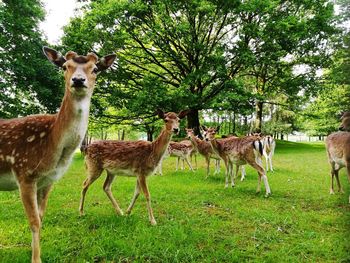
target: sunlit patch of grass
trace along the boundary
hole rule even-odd
[[[122,217],[116,215],[109,200],[102,189],[105,174],[92,185],[87,194],[85,210],[86,216],[80,217],[78,213],[81,185],[85,177],[83,159],[77,153],[69,170],[62,180],[56,184],[51,194],[41,233],[42,255],[43,262],[141,262],[145,261],[158,262],[231,262],[246,261],[297,262],[301,261],[318,262],[350,261],[350,215],[350,207],[348,203],[349,185],[346,179],[345,171],[341,171],[341,178],[346,194],[329,195],[330,175],[324,145],[320,143],[302,143],[278,142],[274,161],[275,173],[268,173],[272,194],[270,198],[264,198],[264,187],[261,194],[256,194],[257,174],[253,169],[247,167],[247,177],[243,183],[237,179],[235,188],[224,189],[224,170],[222,166],[220,175],[212,175],[205,180],[205,164],[203,159],[199,158],[199,169],[194,173],[187,170],[174,172],[175,160],[170,158],[165,161],[163,168],[164,176],[153,176],[148,179],[154,212],[158,225],[154,227],[149,224],[145,199],[141,195],[131,215]],[[31,235],[17,192],[0,192],[0,262],[29,262]],[[113,185],[114,194],[123,209],[127,208],[133,194],[136,178],[117,177]]]

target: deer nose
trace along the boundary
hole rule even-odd
[[[85,79],[86,78],[80,78],[74,77],[72,78],[73,84],[74,85],[72,86],[79,87],[83,86]]]
[[[340,126],[339,129],[340,131],[344,131],[344,127],[342,126]]]
[[[178,128],[174,128],[173,130],[176,134],[177,132],[178,134],[179,130]]]

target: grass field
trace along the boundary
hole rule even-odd
[[[131,215],[122,217],[116,215],[109,200],[102,189],[104,175],[92,185],[87,194],[85,210],[86,215],[81,218],[78,214],[78,209],[81,187],[85,174],[82,158],[77,154],[67,174],[55,186],[50,196],[41,236],[43,262],[240,262],[244,261],[267,262],[350,262],[350,207],[348,203],[349,185],[344,171],[341,172],[341,180],[346,194],[329,195],[329,169],[323,144],[307,144],[284,142],[278,142],[274,159],[275,172],[268,175],[272,193],[270,198],[264,198],[264,186],[261,194],[256,195],[257,175],[251,168],[247,168],[247,177],[244,182],[236,181],[236,187],[224,189],[223,166],[220,175],[213,176],[205,180],[205,169],[204,160],[200,157],[199,168],[194,174],[188,170],[175,172],[175,159],[166,159],[163,168],[164,176],[153,176],[148,179],[154,212],[158,225],[154,227],[149,224],[145,199],[140,196]],[[27,221],[17,192],[0,192],[0,262],[29,262],[31,254],[31,236]],[[133,194],[135,178],[120,177],[116,179],[113,185],[113,192],[125,212]]]

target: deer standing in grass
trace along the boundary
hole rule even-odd
[[[343,115],[342,119],[342,123],[339,128],[341,131],[333,133],[327,137],[326,142],[326,146],[328,157],[329,162],[331,166],[331,181],[330,194],[334,194],[334,177],[336,177],[339,192],[343,192],[339,179],[339,170],[345,166],[347,170],[347,175],[350,183],[350,112],[348,112]],[[350,202],[350,195],[349,197],[349,204]]]
[[[191,164],[190,157],[195,156],[195,154],[195,150],[192,145],[190,141],[183,140],[185,141],[175,142],[171,141],[168,146],[167,150],[155,171],[155,173],[162,175],[163,175],[162,170],[162,164],[165,158],[169,156],[174,157],[176,157],[176,172],[178,169],[179,163],[182,162],[181,165],[181,170],[184,170],[184,162],[186,161],[191,171],[193,171],[193,168]],[[196,156],[195,158],[196,168],[197,166],[197,161]]]
[[[20,195],[32,232],[32,262],[41,262],[40,251],[40,230],[50,190],[53,183],[62,177],[70,163],[74,153],[83,139],[87,128],[90,102],[94,88],[97,72],[104,70],[111,66],[116,55],[110,55],[99,60],[95,54],[90,53],[86,56],[79,56],[74,52],[70,51],[64,57],[51,48],[43,47],[44,53],[51,62],[64,69],[65,89],[65,94],[59,112],[53,115],[33,115],[25,117],[0,121],[0,191],[9,191],[19,189]]]
[[[170,142],[167,150],[167,154],[174,157],[177,157],[176,167],[176,171],[178,170],[179,162],[182,161],[182,171],[184,168],[184,166],[183,162],[186,161],[186,162],[192,172],[193,170],[193,168],[191,164],[190,159],[191,154],[194,149],[192,145],[184,142]]]
[[[132,176],[137,177],[136,185],[133,197],[126,213],[130,214],[141,190],[144,194],[146,199],[150,223],[155,226],[156,223],[151,206],[150,195],[146,181],[146,177],[152,174],[162,159],[165,153],[173,134],[179,132],[179,121],[187,115],[188,111],[182,111],[178,114],[172,112],[166,113],[158,110],[158,116],[165,121],[165,126],[156,140],[152,142],[144,141],[127,141],[105,140],[95,142],[89,145],[86,150],[85,161],[87,172],[87,179],[84,181],[79,210],[82,216],[84,212],[84,202],[86,193],[89,187],[96,179],[100,177],[101,173],[106,169],[107,175],[103,188],[115,209],[118,214],[124,215],[112,193],[111,188],[112,183],[116,175],[125,176]]]
[[[210,159],[214,159],[215,161],[215,170],[214,174],[219,173],[220,169],[220,158],[213,150],[209,142],[199,139],[194,133],[193,129],[186,129],[187,135],[191,142],[193,146],[198,152],[200,154],[205,158],[206,163],[207,167],[206,172],[206,177],[207,179],[210,173]]]
[[[239,166],[247,164],[247,163],[257,170],[259,176],[258,183],[257,192],[261,192],[261,180],[263,180],[265,186],[266,192],[265,197],[269,196],[271,192],[268,182],[268,180],[263,167],[262,166],[262,162],[263,146],[261,141],[259,137],[253,136],[248,136],[240,138],[236,137],[232,137],[224,139],[218,140],[215,137],[217,130],[216,128],[208,128],[208,129],[204,127],[205,131],[205,137],[210,143],[213,149],[220,157],[224,161],[226,169],[225,187],[228,188],[228,177],[231,176],[231,186],[234,187],[233,164],[236,164],[236,175],[238,172]]]

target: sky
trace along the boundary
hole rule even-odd
[[[74,10],[79,4],[74,0],[42,0],[46,11],[46,19],[40,25],[41,30],[43,31],[47,38],[50,44],[57,44],[60,38],[63,34],[63,27],[68,23],[70,18],[75,16]]]

